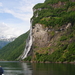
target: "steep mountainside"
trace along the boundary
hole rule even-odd
[[[47,0],[43,3],[40,3],[34,6],[33,9],[33,17],[31,18],[32,26],[32,32],[33,42],[32,49],[33,51],[32,56],[27,56],[29,57],[24,60],[28,60],[34,62],[71,62],[75,61],[75,0]]]
[[[12,42],[7,45],[0,50],[0,60],[17,60],[17,59],[23,52],[25,47],[27,36],[28,38],[29,30],[28,32],[22,35],[17,38]]]

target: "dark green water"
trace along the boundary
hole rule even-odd
[[[75,65],[73,64],[54,64],[48,63],[50,64],[39,63],[35,64],[35,63],[32,64],[28,63],[14,62],[0,62],[0,65],[3,67],[5,75],[75,75]]]

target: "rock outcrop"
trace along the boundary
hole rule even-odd
[[[32,34],[33,38],[33,45],[34,45],[38,47],[43,47],[47,46],[49,41],[51,40],[49,39],[50,37],[48,34],[48,30],[47,32],[48,29],[43,27],[43,25],[41,24],[36,24],[33,28],[32,32],[33,36]]]

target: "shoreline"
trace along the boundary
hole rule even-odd
[[[65,64],[75,64],[75,60],[74,62],[66,62],[68,61],[62,62],[50,62],[48,61],[44,62],[40,61],[42,62],[32,61],[0,61],[1,62],[20,62],[31,63],[54,63]]]
[[[50,61],[43,62],[31,61],[19,61],[21,62],[32,63],[54,63],[65,64],[75,64],[75,60],[74,62],[66,62],[68,61],[62,62],[48,62]]]

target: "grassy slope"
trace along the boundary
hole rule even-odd
[[[27,37],[28,37],[29,31],[28,32],[20,36],[16,39],[14,39],[16,40],[10,43],[0,50],[0,60],[15,60],[21,55],[24,50]]]

